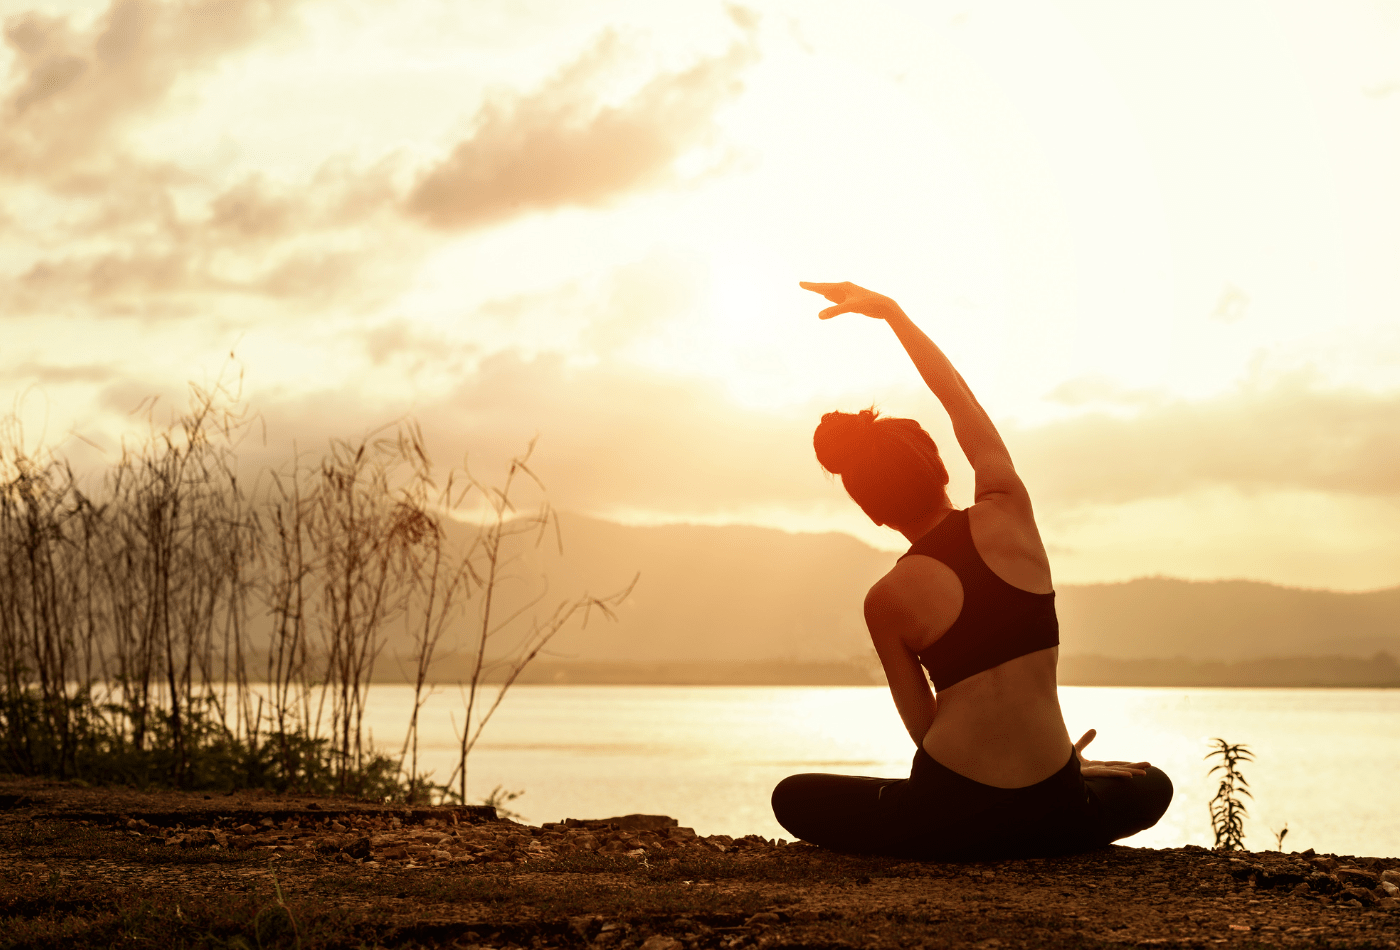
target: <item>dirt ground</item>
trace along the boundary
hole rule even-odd
[[[82,788],[41,781],[0,781],[0,947],[160,946],[265,947],[447,946],[508,948],[581,947],[653,950],[882,947],[1400,947],[1400,858],[1116,847],[1065,858],[941,864],[841,855],[801,843],[699,836],[663,816],[633,816],[532,827],[498,819],[485,808],[397,808],[340,800]]]

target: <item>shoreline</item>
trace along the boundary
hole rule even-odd
[[[0,946],[108,946],[119,932],[158,940],[230,947],[235,936],[254,946],[292,945],[293,926],[302,946],[586,947],[657,950],[825,947],[1400,946],[1400,902],[1384,894],[1383,878],[1400,879],[1400,859],[1270,852],[1213,852],[1194,846],[1156,850],[1116,846],[1069,857],[968,862],[926,862],[838,854],[804,844],[696,835],[665,816],[629,816],[531,826],[495,819],[487,808],[409,808],[327,798],[90,788],[34,779],[0,779],[0,935]]]

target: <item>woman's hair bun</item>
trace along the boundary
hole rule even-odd
[[[818,460],[824,469],[834,474],[841,475],[846,473],[862,459],[867,457],[875,434],[874,424],[879,414],[877,410],[871,408],[852,413],[835,411],[824,414],[814,434],[813,443]]]

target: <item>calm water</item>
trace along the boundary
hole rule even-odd
[[[736,687],[518,686],[511,690],[469,760],[469,799],[480,800],[497,784],[526,791],[513,805],[531,823],[636,813],[669,814],[703,834],[786,836],[769,811],[769,791],[783,776],[809,770],[904,778],[914,750],[883,687]],[[1400,857],[1400,690],[1197,689],[1062,687],[1061,700],[1071,734],[1097,727],[1099,736],[1088,751],[1096,758],[1148,759],[1173,777],[1175,801],[1159,824],[1124,843],[1155,847],[1213,843],[1207,805],[1216,788],[1203,758],[1213,736],[1250,745],[1257,759],[1242,769],[1254,794],[1246,824],[1246,845],[1255,850],[1275,847],[1274,831],[1289,827],[1284,849]],[[456,744],[451,717],[461,720],[461,700],[454,688],[441,690],[426,706],[419,760],[441,780],[452,771]],[[372,691],[368,722],[379,744],[398,749],[411,700],[409,687],[378,686]]]

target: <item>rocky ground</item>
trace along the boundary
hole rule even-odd
[[[1400,860],[1331,855],[1111,848],[1070,858],[938,863],[838,855],[803,843],[699,835],[662,816],[637,816],[530,826],[504,821],[482,808],[397,808],[323,799],[134,792],[25,781],[0,783],[0,947],[152,946],[265,947],[423,946],[688,950],[767,948],[1219,946],[1400,947]]]

